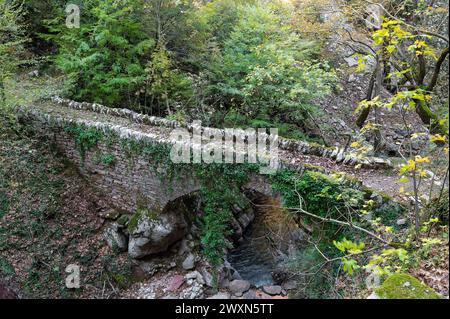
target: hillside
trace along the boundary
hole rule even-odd
[[[60,0],[30,1],[0,0],[0,299],[449,299],[448,115],[448,5],[447,1],[233,0],[187,1],[157,0],[84,1],[82,5],[65,5]]]

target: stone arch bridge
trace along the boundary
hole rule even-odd
[[[112,205],[119,209],[134,213],[142,200],[151,210],[160,211],[169,203],[188,194],[198,191],[200,186],[193,173],[174,180],[163,179],[156,169],[151,169],[145,156],[139,155],[131,160],[122,146],[131,141],[144,141],[152,143],[173,144],[170,134],[173,129],[184,127],[180,123],[160,118],[139,114],[129,110],[109,108],[97,104],[83,103],[57,98],[51,100],[21,107],[19,111],[23,120],[39,134],[49,135],[65,157],[77,167],[82,176],[107,197]],[[328,148],[303,142],[279,138],[279,149],[280,165],[299,170],[318,167],[326,171],[352,171],[353,166],[360,164],[363,168],[371,171],[392,166],[388,160],[372,157],[358,159],[356,155],[337,148]],[[76,125],[114,134],[119,138],[114,141],[100,141],[93,147],[87,148],[83,155],[73,137],[65,128]],[[273,192],[267,176],[253,173],[246,188],[271,196],[277,196]],[[188,130],[192,130],[192,126],[184,126]]]

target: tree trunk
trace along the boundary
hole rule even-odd
[[[370,113],[371,109],[371,107],[367,107],[362,110],[356,121],[357,127],[362,128]],[[366,98],[367,101],[370,101],[372,99],[375,82],[375,74],[376,73],[372,74],[367,93]]]
[[[0,80],[0,102],[3,103],[4,103],[6,99],[5,94],[5,89],[3,80]]]
[[[429,126],[430,132],[434,134],[438,133],[442,135],[448,135],[448,129],[444,124],[440,123],[439,118],[439,116],[432,111],[429,107],[425,101],[419,100],[413,100],[416,104],[416,111],[419,116],[424,124],[428,126]]]
[[[383,58],[382,58],[378,61],[377,66],[375,72],[375,85],[374,92],[373,92],[375,97],[380,96],[383,84],[385,65]],[[379,111],[377,107],[375,110],[375,119],[374,142],[374,153],[378,153],[382,146],[382,137],[381,132],[379,126]]]

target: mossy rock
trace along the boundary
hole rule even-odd
[[[115,209],[110,209],[105,213],[104,217],[109,220],[113,220],[114,221],[118,219],[120,215],[120,211],[119,211]]]
[[[122,215],[117,219],[117,223],[122,226],[127,226],[129,221],[129,216],[125,215]]]
[[[443,297],[438,294],[431,288],[422,283],[416,278],[408,274],[395,274],[387,278],[381,286],[374,291],[380,298],[385,299],[440,299]]]
[[[145,217],[151,220],[157,220],[160,214],[154,211],[153,211],[146,209],[138,209],[136,213],[129,219],[127,226],[129,232],[132,233],[136,230],[137,227],[140,219],[143,217]]]

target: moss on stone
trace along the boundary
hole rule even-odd
[[[431,288],[422,283],[416,278],[408,274],[395,274],[387,278],[381,286],[374,291],[380,298],[387,299],[441,299],[442,297],[438,294]]]
[[[136,213],[129,219],[127,228],[130,233],[134,232],[136,229],[138,225],[139,221],[142,217],[145,217],[151,220],[155,220],[159,217],[159,213],[152,211],[148,209],[143,209],[141,208],[136,211]]]
[[[308,163],[304,163],[303,165],[305,169],[309,170],[314,171],[325,173],[326,171],[326,169],[325,168],[321,166]]]
[[[135,213],[130,219],[128,223],[128,224],[127,228],[130,233],[134,232],[134,231],[137,227],[140,217],[139,213]]]
[[[125,215],[121,215],[117,220],[117,222],[119,225],[126,226],[128,224],[129,220],[129,216]]]

